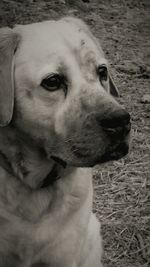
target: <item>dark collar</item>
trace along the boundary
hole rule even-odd
[[[12,169],[11,164],[8,159],[2,151],[0,151],[0,166],[2,166],[2,168],[3,168],[8,172],[11,174],[12,173]]]
[[[45,188],[51,185],[56,181],[60,179],[61,177],[58,173],[58,164],[56,163],[55,162],[54,166],[50,172],[43,181],[41,187],[39,188]]]
[[[57,160],[58,161],[54,164],[54,165],[52,169],[48,174],[43,181],[41,186],[39,187],[41,188],[45,188],[51,185],[56,181],[60,179],[61,177],[58,173],[58,172],[62,167],[65,168],[65,166],[60,165],[60,161],[59,164],[57,162],[59,161]],[[0,154],[0,164],[5,170],[11,174],[13,173],[13,171],[10,163],[5,155],[1,151]]]
[[[58,174],[58,170],[60,174],[60,171],[62,168],[65,169],[67,164],[66,163],[66,162],[59,158],[54,156],[50,157],[53,159],[55,163],[51,171],[50,172],[43,181],[41,187],[39,188],[45,188],[53,184],[53,183],[61,178],[61,176],[62,175]]]

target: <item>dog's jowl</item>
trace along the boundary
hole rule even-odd
[[[0,31],[0,267],[34,267],[38,266],[53,267],[102,267],[101,259],[102,249],[100,233],[100,225],[92,211],[92,176],[91,167],[110,160],[118,159],[127,154],[130,128],[130,116],[117,102],[113,96],[118,96],[118,92],[109,73],[109,68],[103,52],[98,42],[91,33],[86,25],[78,19],[68,17],[57,21],[49,21],[26,25],[19,25],[12,29],[3,27]]]

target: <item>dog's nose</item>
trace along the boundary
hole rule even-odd
[[[105,132],[106,132],[110,135],[115,136],[121,135],[125,135],[129,132],[131,128],[130,119],[130,114],[123,109],[122,109],[109,113],[102,118],[104,119],[99,120],[99,123]]]

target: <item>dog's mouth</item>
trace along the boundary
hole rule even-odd
[[[60,166],[64,168],[66,168],[67,165],[78,167],[93,167],[97,164],[99,164],[107,162],[112,160],[117,160],[123,157],[127,154],[128,154],[129,148],[128,142],[121,142],[123,143],[119,143],[113,147],[108,149],[104,154],[95,156],[91,155],[90,151],[83,149],[74,152],[75,159],[74,157],[72,161],[66,161],[60,157],[52,156],[51,157],[55,162],[58,166]]]
[[[87,159],[88,164],[87,162],[85,165],[85,166],[90,167],[94,167],[95,165],[104,163],[109,161],[118,160],[122,158],[123,157],[128,154],[129,148],[129,147],[128,143],[124,142],[123,143],[119,143],[116,147],[108,150],[103,154],[100,156],[94,157],[96,158],[91,160],[90,156],[86,158],[85,156],[84,159]],[[83,160],[83,155],[81,160],[81,161]]]

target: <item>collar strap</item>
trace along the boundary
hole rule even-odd
[[[61,177],[62,176],[58,175],[58,167],[57,163],[56,163],[50,172],[43,181],[41,187],[39,188],[45,188],[51,185],[56,181],[60,179]]]
[[[39,187],[41,188],[45,188],[51,185],[56,181],[60,179],[61,177],[62,176],[58,175],[58,168],[59,168],[57,163],[55,163],[52,169],[49,173],[45,178],[43,181],[41,186]],[[13,172],[11,165],[11,164],[8,160],[6,156],[0,151],[0,166],[2,166],[8,173],[12,174]]]
[[[8,172],[11,174],[12,173],[12,169],[11,164],[8,159],[2,151],[0,151],[0,166],[2,166],[2,168],[3,168]]]

